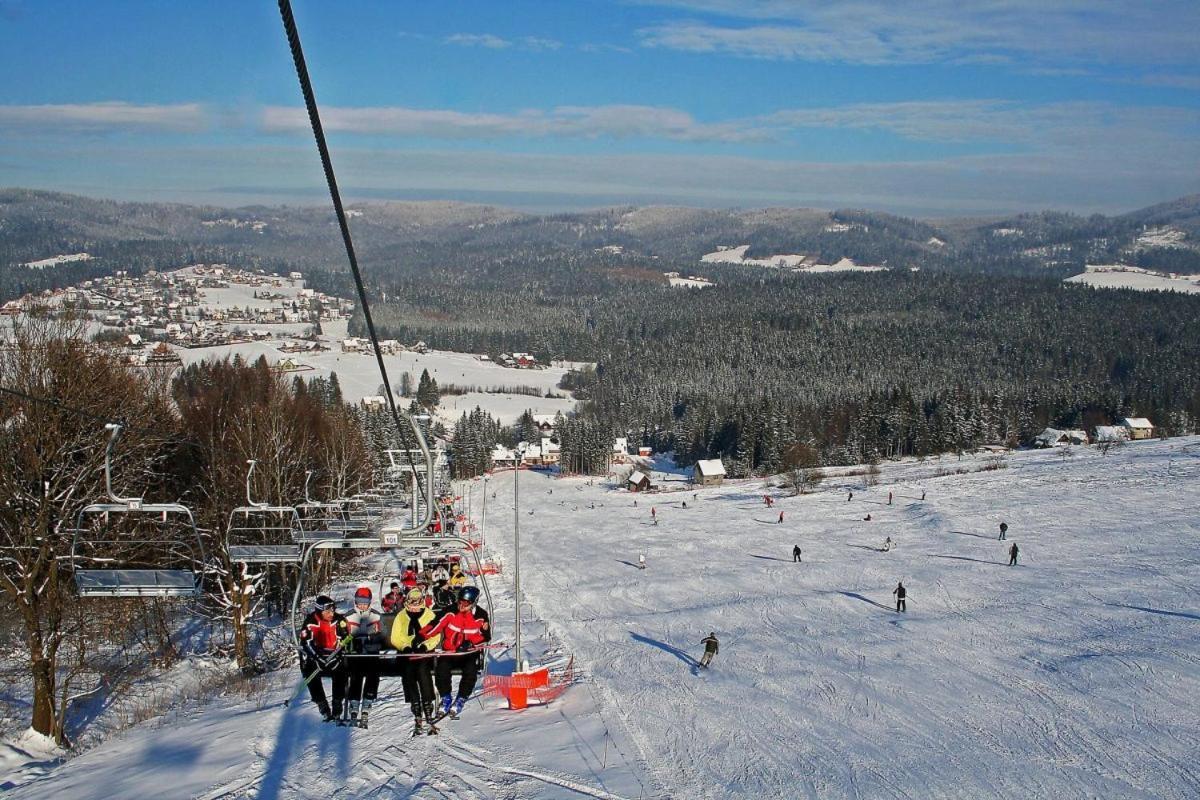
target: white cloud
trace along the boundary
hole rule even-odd
[[[504,49],[512,46],[512,42],[492,34],[475,34],[457,33],[449,36],[445,39],[446,43],[467,46],[474,46],[492,49]]]
[[[207,110],[200,104],[149,105],[120,102],[99,102],[80,104],[0,105],[0,128],[37,130],[48,133],[65,131],[74,132],[133,131],[137,130],[189,132],[202,130],[209,126],[210,120]]]
[[[531,110],[508,114],[466,112],[395,107],[370,107],[362,108],[328,107],[322,110],[322,120],[326,131],[406,137],[430,137],[454,139],[491,139],[511,137],[612,138],[649,138],[696,142],[738,142],[763,139],[766,133],[736,122],[710,124],[698,122],[690,114],[676,109],[636,105],[608,105],[604,106],[562,106],[547,111]],[[282,133],[308,130],[307,115],[302,108],[270,106],[263,110],[262,126],[267,132]]]
[[[1030,57],[1052,62],[1071,61],[1094,63],[1195,63],[1200,57],[1200,4],[1190,0],[1145,0],[1136,4],[1118,0],[991,0],[981,3],[964,3],[959,0],[856,0],[647,0],[646,4],[682,9],[698,17],[709,15],[743,21],[739,24],[701,19],[669,20],[637,31],[643,45],[695,52],[721,52],[744,57],[780,60],[829,61],[869,64],[925,63],[947,61],[958,63],[1004,63]]]
[[[532,36],[526,36],[513,40],[503,38],[493,34],[479,34],[455,33],[445,38],[445,43],[471,47],[481,47],[489,49],[503,49],[514,48],[532,51],[553,51],[562,48],[562,43],[554,39]]]

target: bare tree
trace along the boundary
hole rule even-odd
[[[153,390],[146,380],[134,375],[114,357],[83,340],[80,324],[34,318],[17,323],[10,339],[0,350],[0,385],[28,396],[0,395],[0,485],[0,583],[8,603],[18,611],[24,628],[33,692],[31,728],[66,745],[65,720],[72,696],[73,678],[82,667],[71,666],[60,676],[60,653],[72,635],[82,635],[80,627],[71,623],[77,601],[72,592],[69,564],[72,526],[81,507],[104,497],[103,461],[107,438],[101,420],[138,419],[144,427],[128,430],[114,465],[114,482],[144,489],[161,485],[165,438],[174,430],[174,418],[161,393]]]

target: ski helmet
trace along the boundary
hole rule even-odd
[[[458,600],[461,602],[465,601],[474,604],[477,602],[479,595],[479,589],[474,586],[466,586],[461,589]]]
[[[372,592],[370,588],[365,586],[362,586],[357,589],[355,593],[354,600],[355,605],[369,605],[372,600]]]
[[[326,595],[321,595],[316,598],[315,603],[315,610],[320,611],[336,608],[336,603],[333,599]]]

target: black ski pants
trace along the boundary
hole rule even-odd
[[[906,612],[906,601],[904,597],[898,597],[896,603],[896,612]]]
[[[307,677],[312,674],[314,670],[320,669],[320,673],[306,684],[312,701],[320,706],[327,704],[326,696],[322,680],[327,677],[331,679],[332,708],[333,714],[339,714],[342,708],[347,684],[347,671],[343,661],[339,660],[336,665],[322,667],[314,659],[306,658],[301,661],[301,671],[303,676]]]
[[[380,678],[378,662],[373,658],[360,658],[349,658],[348,699],[352,701],[367,700],[374,701],[377,697]]]
[[[437,659],[436,676],[435,680],[437,690],[440,696],[444,697],[452,694],[452,688],[451,679],[453,671],[461,668],[462,672],[457,697],[465,699],[470,697],[478,678],[479,664],[479,656],[476,652],[465,654],[442,655]]]
[[[410,705],[415,716],[419,716],[422,709],[433,704],[437,698],[434,689],[432,674],[434,658],[429,657],[421,658],[406,658],[403,671],[401,675],[405,698]]]

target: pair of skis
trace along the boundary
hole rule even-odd
[[[440,712],[430,719],[424,720],[419,720],[415,723],[413,731],[413,737],[419,736],[423,733],[430,736],[439,735],[440,732],[437,726],[441,721],[447,718],[452,720],[456,720],[460,717],[452,709]]]
[[[368,729],[368,718],[370,706],[365,704],[359,706],[357,712],[347,708],[347,715],[337,719],[337,724],[342,727],[355,727],[363,729]]]

